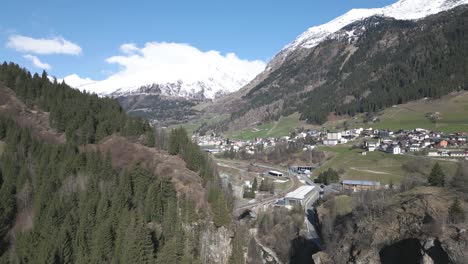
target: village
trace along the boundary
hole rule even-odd
[[[252,155],[259,151],[265,151],[276,146],[280,142],[285,142],[294,143],[299,141],[306,142],[303,146],[304,150],[313,150],[317,145],[330,146],[336,146],[341,144],[356,143],[363,149],[362,155],[366,155],[367,152],[382,151],[396,155],[405,154],[412,154],[425,155],[431,157],[468,158],[468,144],[467,146],[468,133],[460,133],[446,134],[439,132],[434,132],[424,129],[419,128],[412,130],[400,130],[396,131],[367,128],[368,129],[359,128],[350,130],[336,131],[323,131],[311,130],[296,132],[292,132],[290,136],[284,136],[280,138],[257,138],[253,140],[238,140],[225,138],[214,134],[206,136],[193,136],[193,140],[202,148],[211,153],[219,153],[227,151],[239,152],[243,151],[247,154]]]
[[[230,139],[214,134],[203,136],[193,136],[192,140],[207,152],[217,155],[230,152],[253,156],[261,152],[267,152],[279,144],[286,143],[294,144],[299,142],[303,151],[313,150],[319,147],[336,147],[343,145],[362,150],[354,154],[364,156],[371,152],[379,151],[389,155],[405,155],[424,156],[429,158],[452,159],[468,159],[467,133],[446,134],[419,128],[412,130],[400,130],[396,131],[367,128],[357,128],[342,131],[295,130],[289,136],[264,138],[256,138],[252,140],[242,140]],[[277,204],[289,206],[292,204],[288,198],[293,197],[304,196],[300,200],[307,200],[307,204],[315,201],[324,194],[325,190],[344,191],[349,190],[354,192],[364,190],[370,190],[382,188],[388,188],[388,184],[383,184],[378,181],[344,179],[337,184],[333,184],[329,187],[318,185],[310,178],[311,172],[318,167],[307,165],[288,167],[288,172],[283,173],[277,168],[264,169],[263,173],[257,173],[262,180],[268,179],[276,183],[285,183],[284,179],[293,177],[298,180],[300,184],[307,186],[303,191],[293,190],[289,193],[283,194],[283,198]],[[243,185],[240,196],[244,198],[255,198],[256,187],[252,190],[253,181],[245,180]],[[304,197],[314,197],[308,200]],[[305,189],[309,190],[302,195]]]
[[[277,208],[284,208],[291,210],[298,206],[304,210],[305,216],[305,229],[303,234],[309,239],[320,245],[320,239],[316,227],[316,218],[315,207],[329,197],[349,197],[353,193],[393,188],[397,183],[380,182],[379,178],[369,179],[359,177],[350,179],[345,175],[336,181],[325,184],[317,180],[317,175],[314,171],[320,170],[321,164],[299,164],[284,166],[277,164],[265,164],[257,163],[256,157],[264,153],[272,152],[279,146],[296,146],[295,150],[299,152],[309,152],[342,148],[352,149],[349,154],[364,158],[379,153],[387,157],[423,157],[430,160],[453,160],[468,159],[467,133],[446,134],[422,129],[392,131],[369,128],[357,128],[346,130],[312,130],[296,129],[287,136],[279,137],[257,138],[250,140],[231,139],[213,134],[202,136],[193,136],[192,140],[198,144],[205,152],[211,153],[221,168],[221,178],[225,179],[232,186],[238,200],[235,210],[240,219],[247,216],[255,218],[258,213]],[[238,154],[242,157],[247,156],[246,160],[238,160],[229,156],[225,153]],[[227,174],[225,169],[234,170]]]

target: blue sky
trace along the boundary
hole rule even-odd
[[[215,50],[223,54],[233,52],[241,59],[267,61],[284,46],[309,27],[327,22],[353,8],[383,7],[397,0],[309,0],[305,1],[249,0],[224,1],[216,0],[127,1],[91,0],[9,0],[2,3],[2,17],[0,21],[0,59],[16,62],[34,71],[41,71],[31,61],[24,57],[28,54],[35,56],[44,64],[48,64],[51,74],[61,77],[74,73],[94,79],[102,79],[118,70],[119,65],[107,63],[105,59],[121,54],[121,45],[125,43],[133,43],[142,48],[148,42],[166,42],[187,43],[202,51]],[[29,52],[19,52],[6,44],[12,35],[19,35],[37,39],[62,38],[79,46],[82,50],[78,55],[60,54],[36,54]]]

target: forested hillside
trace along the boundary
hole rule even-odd
[[[43,110],[50,113],[50,120],[51,126],[62,132],[66,132],[67,140],[79,144],[93,143],[98,142],[105,137],[114,133],[120,133],[127,136],[135,136],[143,134],[151,129],[148,124],[141,119],[129,118],[120,106],[115,100],[108,98],[100,98],[94,94],[83,93],[55,80],[52,83],[44,71],[41,76],[36,73],[33,75],[28,71],[13,63],[4,63],[0,66],[0,83],[14,90],[17,96],[25,103],[30,106],[37,106]]]
[[[302,49],[290,55],[284,64],[253,88],[243,98],[243,103],[238,106],[239,111],[231,115],[234,123],[241,119],[259,122],[300,111],[302,119],[314,124],[323,124],[331,113],[339,115],[353,115],[364,112],[375,112],[390,106],[425,97],[436,98],[454,91],[468,89],[468,36],[468,9],[466,5],[416,21],[404,21],[381,17],[372,17],[347,26],[316,47],[308,50]]]
[[[216,171],[209,158],[194,144],[190,141],[184,130],[176,130],[167,135],[160,131],[156,132],[145,121],[129,118],[115,101],[80,92],[65,85],[50,81],[46,73],[32,75],[17,65],[4,63],[0,68],[0,83],[12,88],[21,100],[34,109],[39,108],[50,113],[50,125],[67,136],[67,142],[63,144],[46,143],[31,135],[31,127],[23,126],[10,116],[0,115],[0,141],[5,145],[0,160],[0,263],[202,263],[209,260],[203,252],[200,237],[212,224],[215,229],[230,223],[230,208],[229,187],[222,186]],[[168,157],[167,144],[171,155],[178,155],[186,161],[187,168],[199,175],[186,181],[198,182],[207,189],[206,194],[210,207],[204,208],[197,205],[188,192],[175,188],[173,174],[182,173],[179,167],[167,169],[163,164]],[[136,159],[137,153],[128,153],[121,151],[116,158],[111,151],[104,153],[98,150],[103,138],[112,138],[117,134],[127,137],[126,141],[145,150],[142,155],[159,155],[158,164],[151,164],[152,159]],[[117,160],[133,160],[124,166],[116,166]],[[139,142],[147,144],[143,147]]]

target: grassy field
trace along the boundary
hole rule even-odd
[[[380,118],[380,122],[376,123],[375,128],[388,128],[393,129],[400,128],[409,129],[419,127],[449,133],[455,132],[468,131],[468,92],[464,92],[454,95],[450,95],[437,100],[421,100],[387,109]],[[440,112],[441,120],[435,124],[430,121],[426,116],[427,113]]]
[[[169,128],[174,128],[181,127],[185,128],[185,129],[189,135],[193,134],[201,127],[203,123],[207,123],[208,125],[223,121],[224,120],[230,117],[228,116],[230,115],[220,115],[222,116],[217,116],[204,118],[191,122],[172,126]]]
[[[272,137],[280,137],[289,135],[291,131],[300,126],[299,115],[298,113],[285,117],[282,117],[277,121],[255,127],[229,133],[228,136],[231,138],[243,140],[251,140],[257,137],[263,138]]]
[[[379,121],[375,123],[365,124],[362,121],[362,116],[358,116],[358,118],[346,120],[350,127],[371,127],[379,129],[390,129],[392,130],[421,128],[448,133],[459,132],[464,132],[468,131],[468,92],[462,92],[448,95],[436,100],[424,99],[392,107],[383,111],[378,114]],[[436,124],[430,121],[426,114],[437,112],[440,114],[441,119]],[[337,125],[336,121],[324,124],[325,127],[332,127]],[[344,121],[338,122],[342,124]]]
[[[402,165],[411,161],[417,162],[418,157],[410,155],[395,155],[384,153],[379,151],[373,152],[369,152],[364,156],[360,154],[364,151],[359,149],[351,150],[349,146],[337,146],[335,147],[319,147],[318,150],[320,150],[333,153],[333,157],[328,160],[317,170],[313,172],[313,177],[317,177],[319,173],[330,168],[343,172],[341,179],[378,181],[383,184],[398,183],[403,179],[412,174],[403,169]],[[455,163],[447,161],[439,161],[448,175],[453,175],[457,167]],[[429,166],[425,172],[428,175],[432,166]],[[435,160],[429,160],[431,165],[435,164]]]

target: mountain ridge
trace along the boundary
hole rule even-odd
[[[287,56],[285,61],[272,67],[271,63],[254,81],[236,93],[222,100],[223,105],[214,103],[214,109],[233,109],[230,121],[224,124],[226,129],[234,130],[250,126],[296,112],[301,112],[301,119],[318,124],[324,122],[330,113],[352,115],[358,112],[377,111],[395,104],[425,97],[440,96],[464,87],[464,75],[462,71],[467,67],[462,60],[464,52],[466,24],[466,9],[468,5],[463,5],[417,20],[400,20],[378,15],[354,22],[335,32],[314,48],[299,48]]]
[[[315,47],[323,41],[329,36],[346,26],[357,21],[373,16],[377,16],[390,17],[399,20],[416,20],[444,11],[452,9],[458,5],[468,4],[468,0],[400,0],[400,1],[382,8],[360,9],[352,9],[343,15],[336,18],[327,23],[309,28],[292,42],[286,45],[272,60],[267,67],[268,70],[271,64],[275,64],[279,61],[283,61],[293,51],[299,48],[309,49]]]

